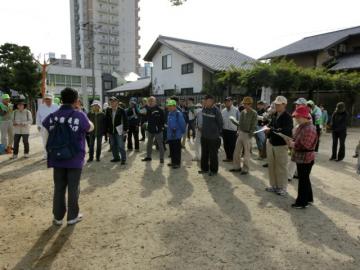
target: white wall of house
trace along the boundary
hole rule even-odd
[[[182,64],[192,63],[193,61],[188,58],[165,46],[161,46],[160,48],[154,56],[152,60],[153,64],[152,82],[153,88],[153,94],[158,95],[163,95],[165,90],[174,89],[176,85],[177,94],[180,94],[182,88],[193,88],[193,93],[201,93],[203,86],[203,68],[198,64],[194,62],[194,72],[189,74],[182,74]],[[172,64],[171,68],[163,70],[162,67],[162,56],[167,55],[172,54]]]

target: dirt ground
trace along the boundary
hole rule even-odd
[[[183,152],[183,167],[175,171],[159,164],[158,153],[154,150],[152,163],[145,163],[139,161],[144,155],[144,143],[140,153],[129,152],[128,165],[112,164],[105,144],[102,162],[85,165],[81,185],[80,207],[85,219],[75,226],[52,227],[52,170],[46,168],[42,155],[39,137],[34,130],[31,140],[31,158],[10,161],[7,156],[0,156],[0,269],[128,269],[132,270],[149,269],[213,270],[218,269],[264,269],[289,270],[293,269],[350,270],[360,270],[360,177],[355,174],[355,159],[351,158],[355,145],[359,139],[360,129],[354,129],[349,132],[347,143],[347,157],[344,162],[338,163],[328,161],[331,140],[328,134],[322,136],[321,149],[312,176],[315,205],[305,210],[294,210],[290,206],[296,196],[297,180],[289,184],[289,195],[286,199],[263,191],[268,184],[267,171],[261,166],[264,162],[253,159],[251,175],[242,176],[228,172],[230,165],[220,162],[219,175],[213,178],[197,175],[198,164],[191,161],[192,145],[187,145],[187,150]]]

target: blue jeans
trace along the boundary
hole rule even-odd
[[[256,139],[256,143],[259,151],[261,151],[265,149],[266,145],[266,139],[265,132],[260,132],[258,133],[257,133],[255,137]],[[262,127],[261,126],[257,126],[257,130],[260,130]]]
[[[110,135],[110,139],[112,150],[113,158],[116,159],[120,159],[120,156],[121,154],[121,159],[122,161],[126,161],[126,155],[124,139],[123,135],[113,134]],[[120,155],[118,154],[120,153]]]

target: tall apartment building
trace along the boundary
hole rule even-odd
[[[126,74],[130,72],[138,73],[140,68],[139,61],[140,56],[139,51],[140,47],[139,42],[140,38],[139,33],[140,28],[139,25],[139,0],[70,0],[71,18],[72,51],[73,65],[77,67],[87,68],[91,68],[92,64],[92,50],[94,50],[94,65],[96,70],[100,70],[104,73],[110,73],[115,72],[119,74]]]

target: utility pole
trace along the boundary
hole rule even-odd
[[[87,26],[87,28],[89,39],[89,45],[88,49],[90,52],[90,63],[92,74],[92,100],[95,100],[96,91],[95,72],[95,34],[94,23],[90,22],[88,22],[83,24],[83,27]]]

